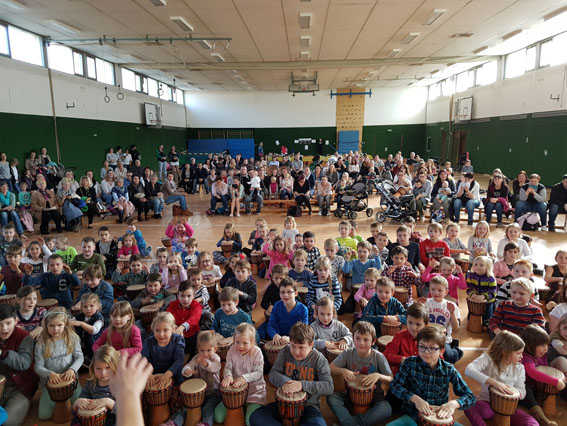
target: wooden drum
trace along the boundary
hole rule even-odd
[[[331,349],[327,348],[325,350],[325,354],[327,359],[329,363],[330,364],[345,350],[336,348]]]
[[[76,307],[76,305],[73,305],[71,308],[71,314],[74,318],[75,317],[81,313],[81,307]]]
[[[361,383],[363,375],[358,375],[355,381],[345,383],[348,395],[350,399],[353,404],[353,414],[360,414],[365,413],[368,409],[373,400],[374,396],[374,391],[377,385],[367,386],[363,386]]]
[[[437,416],[437,412],[439,411],[440,406],[430,406],[434,412],[433,414],[429,416],[419,413],[419,424],[422,426],[450,426],[454,425],[454,421],[452,416],[448,417],[449,418],[442,419]]]
[[[167,237],[163,237],[161,240],[162,243],[164,247],[169,248],[173,247],[172,246],[172,242],[171,238]]]
[[[225,421],[225,425],[236,426],[244,426],[245,424],[244,413],[242,408],[245,404],[247,399],[249,387],[248,382],[243,386],[238,388],[230,387],[220,387],[220,391],[223,402],[227,410]]]
[[[260,267],[259,265],[263,262],[262,259],[264,255],[262,251],[261,251],[255,250],[257,251],[252,251],[250,257],[251,257],[251,261],[252,273],[255,275],[257,275],[259,271]]]
[[[184,382],[180,387],[181,396],[183,403],[187,410],[184,426],[192,426],[200,422],[202,417],[201,408],[204,404],[206,391],[206,381],[196,378],[194,379],[190,379]]]
[[[549,417],[553,417],[557,415],[556,400],[556,396],[559,392],[558,387],[541,382],[535,382],[536,389],[538,390],[539,396],[538,400],[541,400],[545,415]],[[556,378],[559,380],[565,380],[564,374],[558,369],[548,366],[539,366],[535,369],[545,374]]]
[[[379,337],[377,340],[378,347],[380,352],[384,352],[384,349],[385,351],[387,345],[393,340],[394,336],[389,335],[386,335]]]
[[[510,426],[510,417],[515,414],[520,398],[520,392],[513,388],[513,395],[505,394],[498,391],[492,387],[489,387],[489,392],[490,406],[494,413],[492,420],[492,424],[495,426]]]
[[[273,366],[275,362],[280,351],[282,351],[287,345],[288,344],[281,345],[277,345],[272,342],[273,341],[269,341],[264,344],[264,349],[266,356],[267,361]]]
[[[173,386],[173,380],[170,379],[170,381],[164,389],[159,389],[152,384],[152,385],[147,384],[143,394],[145,402],[149,407],[149,422],[150,426],[158,426],[168,421],[170,415],[169,402],[171,397]],[[152,376],[156,378],[162,376],[164,374],[157,374]]]
[[[469,311],[469,317],[467,325],[467,331],[474,333],[482,333],[483,331],[482,317],[484,314],[487,304],[486,300],[480,301],[476,301],[468,297],[467,300],[467,304]]]
[[[77,418],[79,419],[81,426],[105,426],[106,422],[107,412],[108,412],[107,408],[103,406],[95,409],[79,409],[77,412]]]
[[[222,361],[226,361],[226,357],[229,350],[232,346],[234,341],[234,337],[223,338],[221,335],[221,339],[218,342],[217,348],[217,352]]]
[[[299,287],[297,287],[298,295],[299,298],[302,304],[307,305],[306,301],[306,297],[308,292],[308,288],[303,286]]]
[[[285,395],[281,388],[278,388],[275,394],[275,398],[280,416],[282,419],[282,424],[288,426],[299,426],[301,418],[303,414],[306,403],[308,397],[307,393],[302,391],[293,393],[292,395]]]
[[[380,332],[382,336],[388,335],[393,336],[394,336],[400,331],[402,327],[401,322],[391,323],[382,322],[382,323],[380,327]]]
[[[467,257],[461,257],[457,259],[455,259],[455,263],[460,266],[461,269],[463,274],[466,274],[470,269],[471,264],[469,258]]]
[[[141,284],[133,284],[135,285],[131,285],[126,288],[127,294],[128,299],[132,301],[133,300],[145,289],[145,285]]]
[[[55,299],[51,298],[47,298],[40,301],[39,300],[36,306],[46,308],[44,309],[49,310],[53,308],[58,306],[58,301]]]
[[[17,296],[14,294],[6,294],[8,295],[4,295],[0,296],[0,304],[6,304],[17,305]]]
[[[46,387],[50,398],[55,404],[52,418],[53,422],[58,424],[69,423],[72,417],[72,412],[70,399],[73,395],[78,383],[77,379],[73,379],[68,381],[64,381],[54,384],[48,381]]]
[[[160,310],[159,306],[158,306],[154,304],[152,304],[141,307],[139,311],[140,312],[140,316],[145,328],[148,330],[150,330],[152,322],[155,317],[159,311]]]
[[[220,307],[220,305],[217,294],[217,282],[215,282],[210,284],[206,284],[206,287],[208,292],[210,296],[209,301],[209,305],[211,309],[213,311]]]
[[[403,287],[395,287],[394,292],[394,296],[401,304],[405,306],[407,304],[409,293],[408,289]]]
[[[222,252],[225,258],[230,258],[232,253],[233,243],[233,241],[223,241],[222,240],[221,245]]]

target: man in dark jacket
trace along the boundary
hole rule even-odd
[[[562,181],[558,183],[553,186],[551,191],[549,203],[549,218],[548,229],[551,233],[555,231],[555,222],[559,213],[563,214],[567,213],[567,174],[562,176]]]

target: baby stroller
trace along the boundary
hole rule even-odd
[[[393,196],[396,190],[392,183],[387,181],[385,181],[378,184],[376,188],[381,197],[380,204],[382,208],[382,211],[377,212],[375,218],[377,222],[383,223],[388,218],[398,221],[409,216],[416,217],[417,213],[415,206],[414,196],[411,194],[404,195],[398,198]]]
[[[349,219],[354,220],[357,218],[357,212],[362,211],[366,212],[367,217],[371,217],[373,214],[373,209],[368,207],[368,190],[365,182],[360,181],[355,183],[349,188],[345,189],[343,194],[337,195],[337,208],[334,213],[335,216],[340,218],[346,215]]]

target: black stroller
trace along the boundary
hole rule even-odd
[[[367,217],[372,217],[374,210],[368,206],[368,188],[366,182],[359,181],[344,190],[342,194],[337,194],[337,208],[334,213],[335,216],[340,218],[346,215],[349,219],[354,220],[357,218],[357,212],[364,211],[366,212]]]
[[[381,197],[380,204],[382,208],[382,211],[377,212],[375,218],[377,222],[383,223],[388,218],[398,221],[406,217],[411,216],[415,218],[417,215],[417,211],[415,207],[415,203],[414,196],[411,194],[404,195],[398,198],[393,196],[396,190],[392,183],[387,181],[383,181],[376,186],[377,190]]]

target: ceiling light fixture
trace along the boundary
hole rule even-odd
[[[197,42],[202,48],[210,50],[212,49],[212,47],[208,41],[204,40],[197,40]]]
[[[444,14],[447,10],[448,9],[434,9],[422,23],[422,25],[430,25],[432,24]]]
[[[155,6],[166,6],[167,4],[166,0],[148,0]]]
[[[456,33],[451,36],[451,38],[459,39],[460,38],[469,38],[473,36],[473,33]]]
[[[302,61],[309,60],[310,58],[310,52],[308,51],[302,51],[300,54],[300,58]]]
[[[50,20],[46,20],[45,23],[55,29],[69,34],[75,34],[80,32],[80,30],[76,28],[54,19]]]
[[[17,1],[13,0],[0,0],[0,4],[10,8],[14,10],[25,10],[26,8],[27,7],[23,4]]]
[[[311,36],[301,36],[300,39],[300,47],[306,48],[304,47],[310,47],[311,43]]]
[[[402,44],[409,44],[416,38],[421,34],[418,32],[410,32],[409,34],[404,37],[401,41]]]
[[[488,48],[488,46],[484,46],[482,47],[481,47],[477,49],[472,52],[474,54],[478,54],[482,52]]]
[[[215,52],[213,52],[212,51],[211,56],[215,61],[220,62],[225,62],[225,60],[223,56],[219,53]]]
[[[548,14],[543,17],[544,21],[544,22],[549,20],[553,18],[566,12],[567,12],[567,6],[565,6],[561,8],[556,10],[555,11]]]
[[[502,39],[504,41],[506,41],[520,34],[524,30],[520,29],[518,29],[516,30],[511,32],[503,36]]]
[[[186,21],[183,17],[179,16],[170,16],[170,20],[177,25],[184,31],[187,31],[192,32],[194,28],[193,27],[190,23]]]
[[[401,53],[402,49],[393,49],[388,53],[387,57],[391,57],[390,58],[398,56]]]
[[[311,23],[312,13],[300,13],[299,16],[299,25],[301,29],[310,29],[311,25]]]

